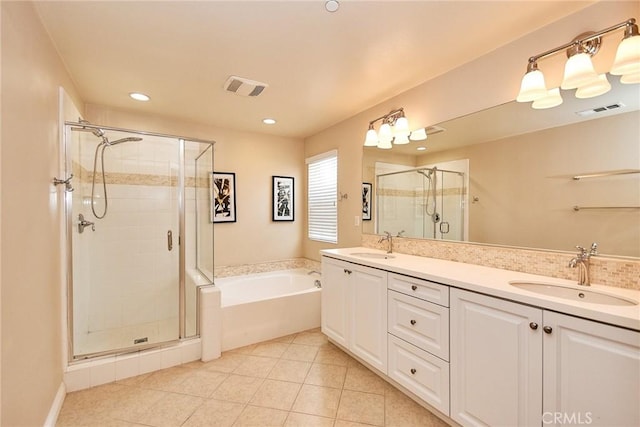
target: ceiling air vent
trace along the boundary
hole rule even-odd
[[[599,113],[607,111],[625,107],[625,104],[618,102],[619,103],[612,104],[605,106],[597,107],[592,109],[576,112],[577,115],[585,117],[585,116],[589,116],[596,113]]]
[[[235,76],[230,76],[227,80],[224,85],[224,89],[237,95],[242,96],[254,97],[260,95],[268,85],[268,84],[244,78]]]

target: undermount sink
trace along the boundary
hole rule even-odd
[[[579,289],[555,284],[519,281],[513,281],[508,283],[515,287],[525,290],[549,296],[557,297],[570,300],[598,304],[624,306],[638,305],[637,301],[628,298],[607,294],[599,291],[588,289]]]
[[[395,256],[390,254],[374,253],[370,252],[359,252],[357,253],[351,253],[350,255],[359,257],[377,259],[391,259],[395,258]]]

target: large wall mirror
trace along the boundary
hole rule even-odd
[[[520,247],[572,251],[576,245],[589,246],[593,241],[598,243],[601,254],[640,258],[640,84],[624,85],[614,79],[610,93],[589,99],[576,99],[571,92],[564,92],[564,102],[561,106],[545,110],[533,110],[530,105],[512,102],[443,123],[427,126],[428,139],[384,150],[374,147],[364,147],[363,182],[372,184],[370,220],[363,221],[363,234],[381,234],[386,231],[407,237],[464,241]]]

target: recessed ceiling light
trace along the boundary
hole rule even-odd
[[[424,146],[418,146],[416,149],[419,151],[425,151],[426,149],[426,147]]]
[[[338,10],[339,6],[339,2],[336,0],[329,0],[325,2],[325,9],[329,12],[334,12]]]
[[[263,121],[264,124],[272,125],[276,123],[276,120],[271,118],[267,118],[263,119]]]
[[[145,102],[150,100],[150,97],[142,93],[139,93],[134,92],[129,94],[129,96],[133,99],[139,101],[143,101]]]

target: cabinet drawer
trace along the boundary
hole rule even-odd
[[[388,282],[388,288],[404,294],[413,296],[445,307],[449,307],[449,288],[448,286],[425,280],[414,278],[393,273],[389,273]]]
[[[449,364],[442,360],[396,337],[389,335],[389,376],[414,394],[446,415],[449,416]]]
[[[390,290],[388,290],[388,332],[404,340],[445,360],[449,361],[449,309],[438,305],[434,304]]]

